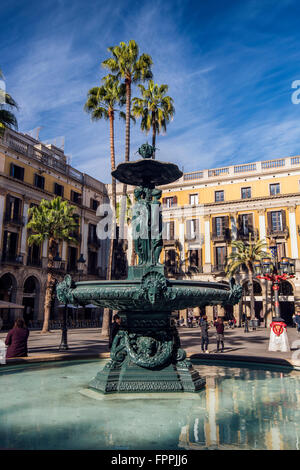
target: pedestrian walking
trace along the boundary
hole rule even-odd
[[[117,314],[115,314],[113,318],[113,322],[111,326],[110,332],[109,343],[109,349],[111,349],[113,341],[120,328],[121,323],[121,319],[119,315]]]
[[[222,317],[218,317],[214,324],[214,325],[216,328],[217,347],[217,352],[219,352],[220,347],[220,343],[221,345],[221,350],[220,352],[224,352],[224,326],[223,319]]]
[[[208,332],[209,326],[206,315],[205,315],[200,319],[201,337],[201,348],[203,353],[209,353],[208,348],[209,341]]]
[[[16,319],[14,326],[8,333],[6,337],[5,342],[6,346],[8,346],[6,354],[6,358],[19,357],[27,357],[28,353],[27,342],[29,334],[29,331],[25,324],[24,319]]]
[[[298,335],[300,332],[300,312],[296,312],[296,313],[293,317],[293,321],[295,324],[297,331]]]

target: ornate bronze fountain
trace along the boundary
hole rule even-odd
[[[121,327],[113,342],[111,350],[111,359],[88,386],[106,393],[119,392],[195,392],[203,387],[205,381],[192,366],[180,344],[180,340],[172,312],[190,307],[199,307],[218,304],[225,305],[238,303],[242,294],[242,288],[231,280],[230,286],[220,283],[193,281],[181,281],[167,279],[164,274],[164,266],[159,260],[163,245],[162,232],[162,220],[160,206],[161,191],[156,186],[174,182],[182,176],[182,172],[173,164],[152,160],[153,147],[145,143],[138,151],[143,158],[137,161],[122,163],[111,174],[122,183],[138,186],[134,191],[136,202],[134,207],[132,221],[136,234],[134,238],[135,250],[138,256],[138,265],[129,267],[127,280],[73,282],[69,275],[57,286],[57,296],[61,302],[84,306],[90,303],[118,311],[121,318]]]

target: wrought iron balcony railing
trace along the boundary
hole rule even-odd
[[[212,241],[216,242],[217,241],[230,241],[231,239],[230,231],[229,228],[224,228],[219,232],[213,232],[211,233],[211,237]]]
[[[88,244],[91,245],[95,246],[96,247],[100,247],[100,243],[101,243],[99,239],[97,237],[93,236],[88,236]]]
[[[42,266],[42,262],[41,259],[27,259],[27,266],[36,267],[40,267]]]
[[[268,237],[277,238],[288,238],[289,236],[289,231],[288,227],[283,227],[280,229],[270,228],[270,226],[267,230],[267,235]]]
[[[25,219],[24,217],[19,215],[17,216],[16,216],[9,214],[5,214],[4,217],[4,223],[7,224],[15,225],[19,226],[23,226],[25,223]]]
[[[23,255],[13,254],[9,254],[3,253],[2,256],[2,264],[11,264],[22,265],[23,263]]]
[[[218,273],[223,273],[225,270],[226,263],[222,263],[224,264],[220,264],[214,265],[212,266],[211,271],[215,273],[220,272]]]
[[[258,239],[259,237],[259,233],[258,229],[247,229],[249,230],[238,229],[237,234],[237,238],[245,240],[245,239],[249,239],[249,235],[251,235],[251,238],[254,239]]]

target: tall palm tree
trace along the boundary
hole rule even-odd
[[[19,110],[18,106],[15,100],[4,90],[0,89],[0,135],[3,135],[5,128],[13,128],[17,129],[18,127],[17,119],[11,110]],[[0,80],[4,80],[4,76],[0,68]]]
[[[128,43],[122,42],[117,46],[109,47],[108,50],[113,56],[102,62],[102,66],[110,70],[118,80],[124,80],[126,88],[126,118],[125,141],[125,161],[129,161],[130,149],[130,126],[131,104],[131,87],[132,83],[136,83],[148,80],[152,78],[151,66],[153,63],[151,56],[144,53],[139,56],[139,49],[138,45],[134,40],[130,40]],[[125,197],[127,191],[127,187],[124,183],[123,190],[123,194]]]
[[[132,101],[133,105],[132,110],[132,114],[136,117],[141,117],[141,130],[147,133],[152,129],[152,145],[154,149],[156,144],[156,135],[162,131],[166,132],[166,125],[172,120],[175,113],[175,109],[173,104],[173,100],[170,96],[166,96],[168,89],[168,85],[164,84],[160,85],[156,84],[151,79],[148,84],[148,88],[145,88],[144,85],[140,84],[138,86],[141,92],[142,98],[135,97]],[[155,157],[155,149],[152,157],[154,159]]]
[[[251,319],[255,319],[255,308],[254,287],[253,283],[254,275],[254,262],[262,260],[263,258],[269,255],[265,250],[267,246],[264,240],[251,240],[251,233],[249,236],[249,240],[245,242],[240,240],[232,241],[231,245],[233,249],[227,260],[225,271],[230,277],[234,275],[241,267],[246,268],[249,276],[249,280],[248,283],[250,291],[250,311]]]
[[[48,270],[44,309],[44,319],[42,333],[47,333],[49,330],[49,323],[52,300],[54,295],[54,290],[56,281],[54,271],[54,258],[58,251],[58,244],[63,241],[77,243],[77,240],[72,236],[75,230],[78,229],[78,222],[74,214],[75,207],[70,205],[67,201],[62,201],[61,197],[57,197],[50,201],[43,199],[39,206],[33,207],[28,210],[29,221],[26,227],[31,231],[27,241],[30,247],[32,244],[40,245],[47,239],[49,251],[48,256]]]
[[[103,85],[99,87],[94,87],[89,90],[87,102],[85,104],[84,108],[91,116],[91,120],[96,121],[102,119],[109,120],[110,128],[110,145],[111,167],[112,172],[115,168],[115,156],[114,133],[114,126],[115,114],[118,113],[120,117],[125,118],[125,114],[116,107],[123,106],[126,101],[126,89],[124,84],[119,84],[115,77],[109,75],[102,79]],[[114,239],[111,233],[107,275],[107,279],[112,279],[113,252],[114,248]],[[102,328],[102,336],[107,337],[109,333],[110,314],[109,309],[104,309]],[[116,200],[116,180],[112,176],[112,203],[115,214],[117,209]]]

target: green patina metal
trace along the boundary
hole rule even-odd
[[[237,304],[242,296],[242,288],[231,279],[229,286],[225,284],[195,281],[177,281],[164,278],[164,265],[158,263],[163,244],[162,237],[162,223],[160,207],[161,190],[155,188],[155,184],[165,184],[176,180],[183,174],[176,165],[152,160],[153,148],[145,143],[138,151],[144,159],[120,164],[112,173],[114,177],[127,184],[134,184],[138,186],[134,191],[136,202],[132,220],[136,234],[134,242],[139,265],[129,267],[127,281],[86,281],[74,283],[69,275],[57,286],[57,296],[62,303],[69,303],[83,306],[90,303],[117,310],[121,318],[121,327],[113,342],[110,361],[88,385],[105,393],[122,392],[168,392],[172,391],[193,392],[201,389],[206,382],[193,368],[180,344],[180,340],[172,314],[173,311],[197,306]]]

